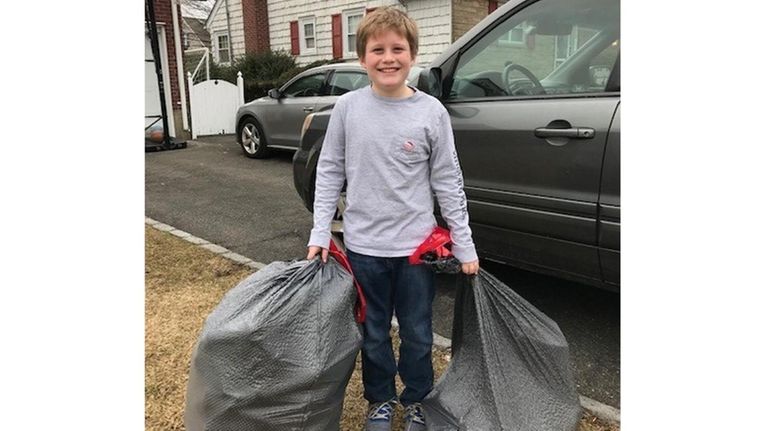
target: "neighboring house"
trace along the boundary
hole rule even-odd
[[[419,50],[417,65],[426,65],[458,38],[492,11],[502,2],[484,0],[384,0],[366,1],[334,0],[321,2],[312,0],[217,0],[205,26],[211,34],[215,61],[227,64],[234,58],[264,49],[284,50],[296,56],[298,64],[303,65],[317,60],[340,59],[355,61],[357,57],[355,50],[355,32],[358,24],[366,13],[378,7],[395,6],[405,11],[417,22],[419,29]]]
[[[184,51],[195,50],[199,50],[205,48],[211,49],[211,38],[209,33],[205,26],[206,20],[193,17],[188,17],[182,16],[182,46]]]
[[[174,21],[175,15],[178,21],[181,17],[181,11],[177,2],[173,2],[176,12],[172,12],[172,0],[152,0],[154,8],[160,54],[160,58],[154,58],[146,25],[145,30],[145,104],[146,126],[154,121],[153,116],[160,115],[162,103],[166,107],[169,130],[169,136],[184,139],[190,138],[187,131],[186,106],[187,95],[183,76],[183,68],[181,56],[181,41],[175,38],[175,33],[179,34],[181,40],[181,24]],[[159,62],[162,73],[165,97],[161,100],[157,76],[154,63]],[[179,52],[179,59],[177,55],[177,48]]]
[[[217,0],[208,17],[205,26],[211,36],[211,42],[214,61],[221,64],[230,64],[232,59],[240,57],[247,53],[256,53],[260,51],[270,49],[267,3],[265,0]],[[308,6],[314,7],[319,2],[308,2]]]
[[[206,21],[216,0],[178,0],[181,6],[182,24],[182,46],[185,51],[192,50],[199,50],[202,48],[211,48],[211,40],[210,35],[205,26]]]
[[[353,61],[357,59],[355,44],[355,34],[358,24],[366,13],[383,6],[395,6],[403,10],[416,21],[419,31],[419,51],[416,61],[418,65],[425,66],[448,47],[453,42],[497,7],[498,3],[485,0],[390,0],[368,1],[327,1],[313,8],[307,7],[310,2],[299,0],[288,1],[268,1],[268,10],[270,21],[270,40],[272,49],[285,49],[297,56],[298,63],[304,64],[317,60],[333,58]]]

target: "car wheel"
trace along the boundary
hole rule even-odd
[[[268,156],[270,152],[261,126],[257,120],[251,117],[248,117],[241,121],[238,131],[238,141],[244,154],[245,155],[250,158],[263,158]]]

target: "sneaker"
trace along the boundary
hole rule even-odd
[[[369,409],[367,416],[365,431],[391,431],[391,420],[396,402],[395,398],[387,401],[379,403],[371,403]]]
[[[405,422],[404,431],[422,431],[426,430],[425,420],[423,410],[422,404],[418,402],[406,406],[405,411]]]

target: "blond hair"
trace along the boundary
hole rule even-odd
[[[356,32],[356,47],[359,59],[364,58],[366,49],[366,44],[369,38],[387,30],[393,31],[408,41],[410,48],[411,58],[416,58],[418,50],[418,30],[415,21],[404,12],[394,7],[381,7],[367,14],[359,25]]]

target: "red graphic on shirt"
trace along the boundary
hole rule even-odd
[[[411,141],[406,141],[403,145],[404,150],[408,152],[409,152],[413,151],[415,146],[414,145]]]

